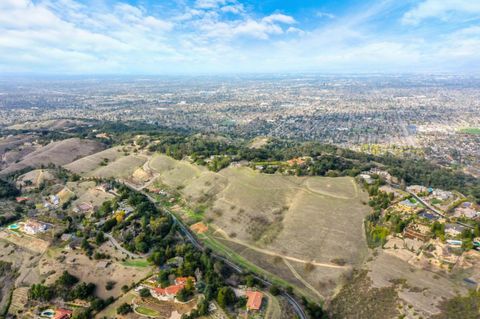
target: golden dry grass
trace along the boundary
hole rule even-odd
[[[26,167],[38,167],[52,163],[56,165],[64,165],[72,162],[77,159],[97,152],[101,150],[103,146],[98,142],[90,140],[84,140],[77,138],[68,139],[54,142],[39,148],[33,152],[28,154],[21,160],[17,163],[14,163],[4,170],[0,172],[0,174],[7,174]]]

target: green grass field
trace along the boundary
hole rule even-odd
[[[152,309],[141,306],[139,306],[135,308],[135,311],[139,313],[140,314],[152,317],[156,317],[160,315],[158,312]]]
[[[459,132],[467,134],[476,135],[480,135],[480,128],[463,128],[459,130]]]
[[[148,261],[143,259],[140,259],[136,260],[127,260],[123,262],[122,261],[122,265],[130,267],[137,267],[144,268],[149,266],[150,265]]]

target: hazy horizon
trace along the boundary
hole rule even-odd
[[[300,4],[294,1],[210,0],[193,0],[158,2],[149,0],[3,0],[0,4],[0,72],[4,74],[38,75],[208,75],[274,73],[316,73],[333,74],[412,73],[417,74],[440,73],[478,74],[480,69],[480,3],[466,0],[357,1],[306,1]]]

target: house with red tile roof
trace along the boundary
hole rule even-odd
[[[55,310],[55,314],[53,318],[54,319],[68,319],[72,317],[73,311],[66,309],[65,309],[60,308]]]
[[[178,285],[185,285],[187,283],[188,279],[191,279],[192,283],[195,284],[195,278],[190,276],[191,277],[179,277],[175,279],[175,284]]]
[[[24,202],[29,200],[29,198],[27,197],[16,197],[16,201],[19,203]]]
[[[247,300],[247,305],[246,305],[248,310],[260,310],[263,298],[263,293],[256,291],[248,291],[246,292]]]
[[[151,292],[152,296],[160,300],[165,301],[174,300],[179,291],[183,289],[186,286],[183,284],[174,284],[176,285],[172,285],[165,288],[155,288],[151,289]]]

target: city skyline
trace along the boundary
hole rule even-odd
[[[462,0],[433,0],[396,2],[392,1],[345,1],[340,4],[335,1],[306,1],[300,5],[292,1],[261,1],[219,0],[173,1],[158,4],[154,1],[5,0],[0,3],[0,71],[4,74],[201,74],[277,72],[373,73],[418,72],[479,73],[480,59],[480,3]]]

